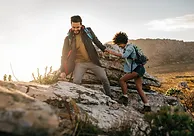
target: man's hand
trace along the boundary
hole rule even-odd
[[[106,49],[104,51],[105,53],[109,51],[110,50]]]
[[[111,54],[113,52],[111,50],[107,49],[103,50],[107,53]]]
[[[66,79],[66,75],[65,72],[62,72],[59,77],[61,77],[58,79],[62,80],[65,80]]]
[[[104,51],[104,55],[106,55],[110,54],[110,50],[109,49],[105,49]]]

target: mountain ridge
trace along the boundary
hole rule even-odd
[[[148,39],[141,39],[133,40],[129,40],[129,43],[135,44],[136,45],[142,49],[144,53],[149,59],[148,63],[144,66],[150,69],[151,68],[163,66],[162,67],[168,66],[168,65],[172,66],[172,65],[176,67],[177,66],[181,66],[179,65],[186,66],[192,64],[194,65],[194,42],[185,42],[182,40],[161,39],[150,39],[146,38]],[[110,42],[107,42],[107,44],[113,44],[111,40]]]

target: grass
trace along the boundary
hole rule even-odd
[[[177,72],[161,74],[157,74],[153,75],[155,76],[159,79],[161,83],[161,87],[160,88],[154,87],[152,87],[152,89],[165,94],[168,92],[168,94],[171,94],[173,96],[179,97],[180,101],[181,99],[182,105],[183,103],[190,112],[191,110],[193,117],[194,115],[194,71],[190,71],[192,72]],[[178,86],[180,82],[186,82],[188,87],[189,88],[182,88],[178,87]],[[178,95],[181,94],[183,95]]]

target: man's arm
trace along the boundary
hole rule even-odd
[[[64,66],[64,62],[65,62],[67,58],[67,54],[69,50],[69,40],[68,36],[67,36],[64,41],[63,47],[62,50],[61,62],[60,71],[63,72],[65,71]]]
[[[88,28],[87,28],[90,32],[92,36],[94,44],[104,52],[106,48],[98,39],[90,27]]]

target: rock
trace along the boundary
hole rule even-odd
[[[56,108],[57,108],[56,112],[60,120],[60,122],[57,131],[64,135],[65,134],[72,135],[74,132],[77,119],[84,120],[87,116],[90,121],[95,125],[101,128],[105,131],[108,131],[116,127],[118,128],[122,126],[124,122],[128,121],[129,122],[135,122],[133,125],[134,136],[137,131],[137,127],[138,123],[142,124],[146,127],[146,122],[144,122],[143,117],[144,115],[139,112],[143,108],[143,104],[136,90],[130,89],[128,94],[129,98],[129,103],[127,107],[116,102],[121,94],[121,90],[120,87],[111,86],[111,89],[114,95],[112,99],[104,94],[102,91],[102,85],[83,84],[83,86],[74,84],[69,82],[60,81],[55,84],[48,86],[44,86],[32,83],[16,82],[7,82],[5,86],[9,86],[9,90],[10,89],[14,88],[19,91],[24,92],[31,97],[45,102]],[[174,97],[168,97],[162,94],[153,91],[145,92],[150,102],[153,112],[157,112],[161,106],[173,104],[171,105],[178,105],[179,101]],[[2,85],[1,81],[0,83],[1,87]],[[30,105],[29,107],[34,108]]]
[[[190,89],[187,82],[186,81],[182,81],[178,83],[178,88],[183,89],[189,89],[190,91]]]
[[[16,84],[12,83],[6,83],[5,81],[4,87],[0,86],[0,132],[17,135],[34,135],[32,136],[52,135],[56,131],[59,121],[58,123],[58,118],[55,113],[51,108],[49,105],[38,100],[36,100],[20,91],[16,90],[17,86]],[[5,87],[7,84],[7,88]],[[2,86],[2,81],[1,84]]]

